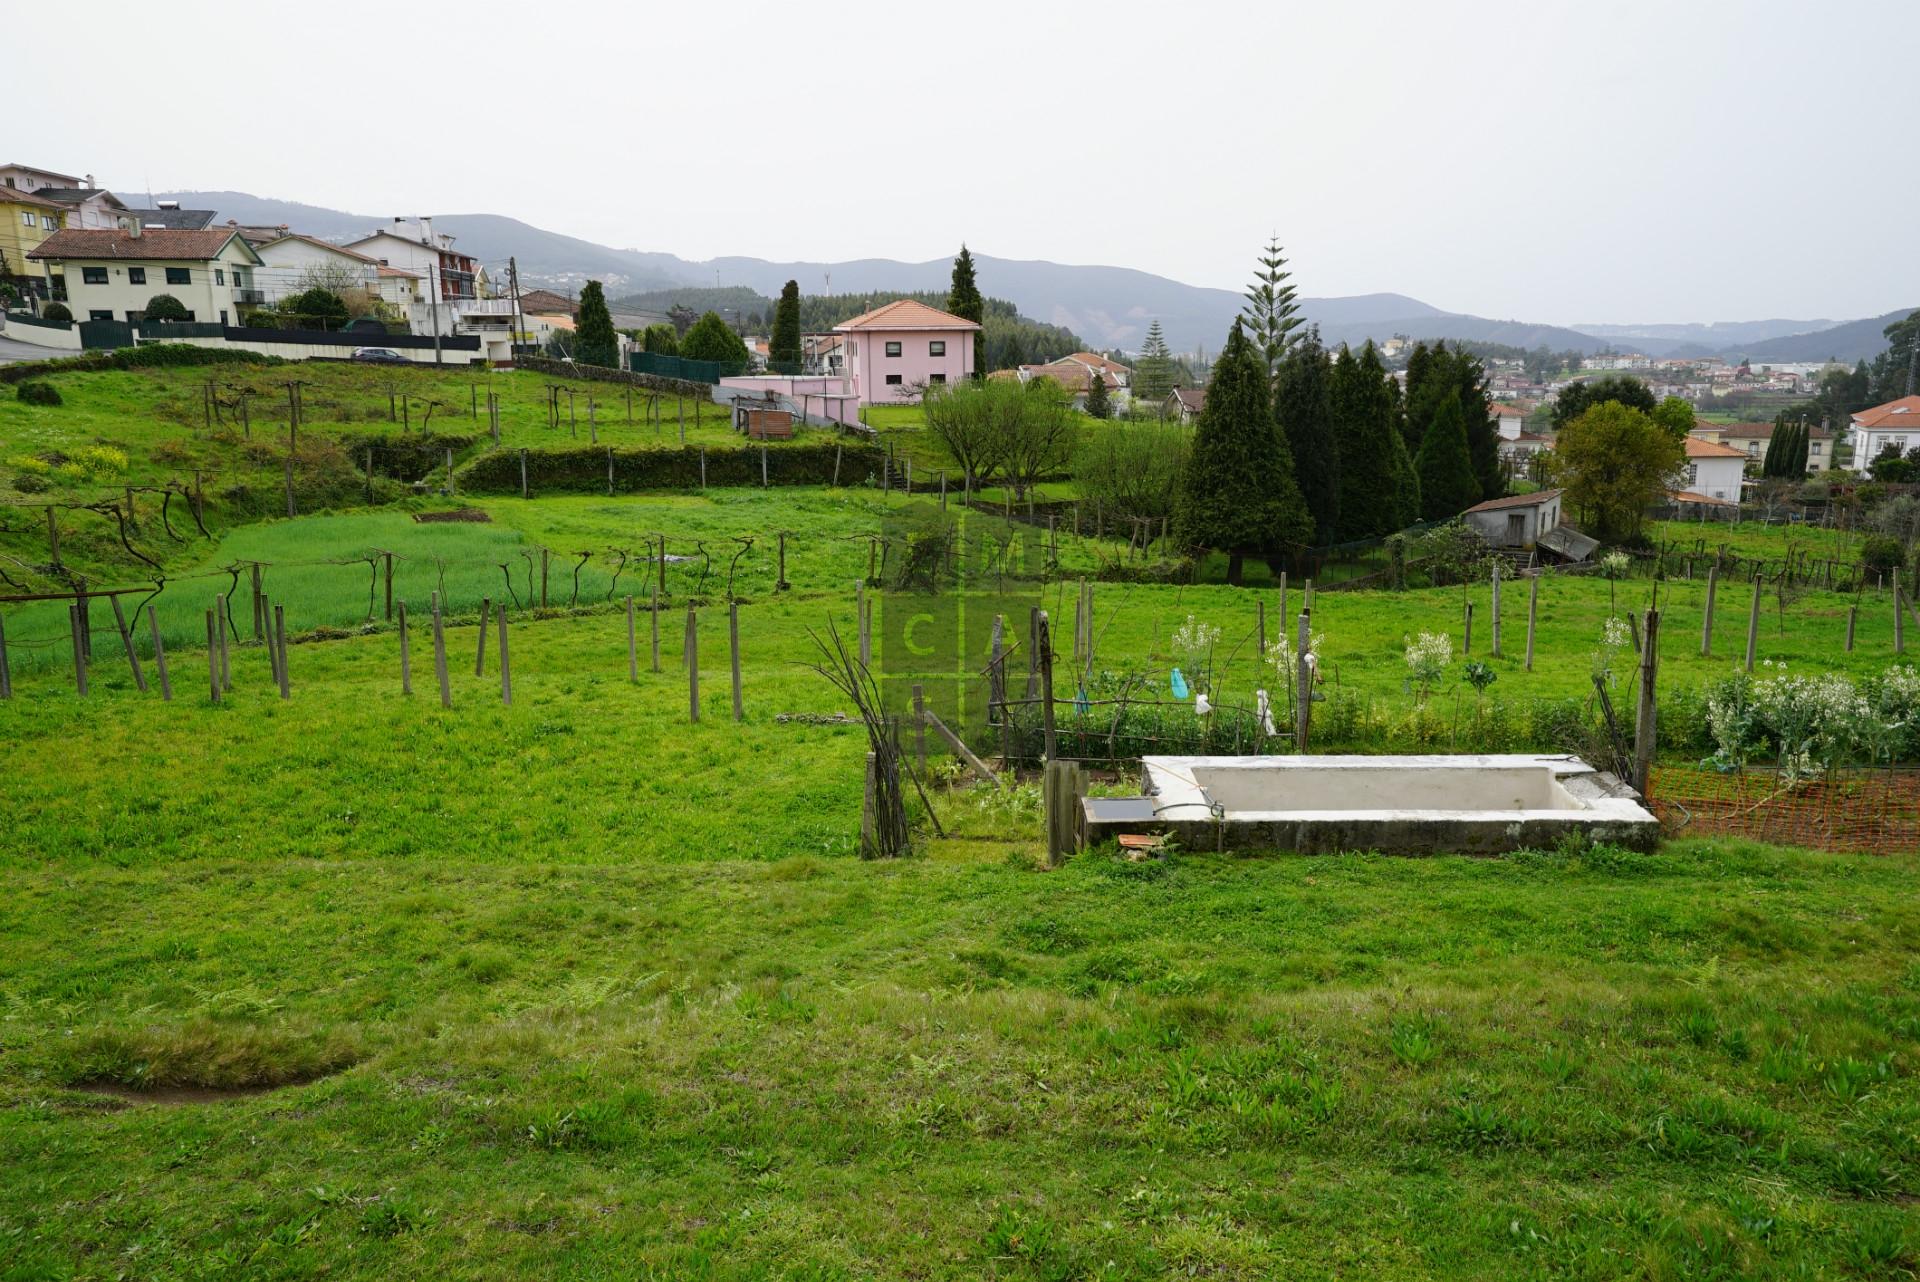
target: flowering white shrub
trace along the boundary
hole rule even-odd
[[[1859,687],[1843,675],[1828,673],[1811,676],[1787,675],[1783,674],[1755,680],[1743,674],[1714,687],[1707,696],[1706,720],[1717,749],[1713,762],[1727,769],[1739,765],[1758,750],[1776,749],[1779,765],[1789,781],[1821,774],[1831,766],[1854,760],[1877,761],[1896,757],[1911,723],[1912,709],[1920,705],[1920,674],[1909,668],[1893,668]]]
[[[1206,658],[1220,638],[1221,632],[1219,627],[1198,621],[1190,614],[1172,636],[1172,645],[1176,654],[1189,661],[1189,666],[1196,666]]]
[[[1408,666],[1410,679],[1422,701],[1442,678],[1452,659],[1451,639],[1448,634],[1422,632],[1416,639],[1408,640],[1405,649],[1405,659]]]
[[[1601,648],[1593,653],[1592,671],[1610,687],[1616,684],[1616,661],[1621,650],[1632,644],[1632,635],[1628,621],[1620,615],[1610,615],[1603,624]]]
[[[1294,638],[1290,636],[1280,636],[1268,643],[1267,661],[1282,677],[1293,678],[1297,672]],[[1310,631],[1308,639],[1308,653],[1317,664],[1325,638],[1324,632]]]
[[[1625,552],[1615,551],[1606,554],[1600,558],[1599,563],[1603,576],[1609,579],[1625,577],[1631,565],[1631,559]]]

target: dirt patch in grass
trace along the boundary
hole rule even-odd
[[[235,1087],[175,1086],[138,1087],[114,1081],[96,1080],[72,1083],[73,1089],[131,1104],[181,1105],[215,1103],[258,1096],[305,1083],[297,1082]]]

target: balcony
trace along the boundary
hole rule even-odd
[[[256,288],[236,288],[234,292],[236,302],[243,305],[264,305],[266,300],[264,291]]]

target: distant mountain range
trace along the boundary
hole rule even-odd
[[[1721,356],[1731,360],[1858,360],[1876,355],[1886,346],[1881,329],[1912,309],[1848,322],[1779,320],[1677,324],[1555,326],[1448,312],[1402,294],[1301,299],[1302,311],[1330,345],[1393,337],[1476,340],[1518,347],[1577,351],[1636,350],[1655,356]],[[798,280],[804,293],[937,290],[949,283],[950,258],[911,263],[883,259],[784,263],[746,257],[724,257],[698,263],[660,252],[612,248],[493,214],[434,215],[435,228],[455,236],[461,248],[496,271],[514,257],[523,283],[575,290],[589,278],[604,281],[611,297],[679,287],[745,286],[762,295],[776,295],[787,279]],[[1112,266],[1078,266],[975,254],[982,291],[1012,301],[1026,317],[1071,329],[1098,347],[1137,351],[1152,320],[1159,319],[1169,345],[1178,351],[1217,350],[1243,300],[1235,291],[1193,286],[1138,270]],[[160,193],[156,196],[248,224],[281,225],[324,239],[343,241],[368,234],[391,219],[230,191]]]

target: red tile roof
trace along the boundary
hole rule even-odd
[[[1696,437],[1690,436],[1685,441],[1685,456],[1690,459],[1717,458],[1735,458],[1746,459],[1750,456],[1746,451],[1722,444],[1702,440]]]
[[[206,261],[216,257],[238,233],[229,228],[212,228],[200,230],[159,229],[146,230],[138,235],[118,229],[69,229],[55,232],[26,256],[32,259],[120,259],[136,261]]]
[[[1894,427],[1906,428],[1920,425],[1920,395],[1905,397],[1864,410],[1853,416],[1853,421],[1856,426],[1863,428]]]
[[[1207,397],[1207,388],[1175,388],[1172,394],[1178,401],[1183,411],[1191,413],[1198,413],[1204,409]]]
[[[1669,495],[1670,500],[1678,504],[1697,504],[1732,507],[1738,506],[1734,501],[1712,497],[1689,491],[1671,491]]]
[[[979,324],[911,299],[899,299],[834,326],[836,332],[872,329],[878,330],[979,330]]]
[[[19,204],[64,211],[67,207],[55,201],[48,200],[33,193],[19,189],[0,187],[0,203]]]
[[[1702,424],[1696,430],[1717,432],[1724,438],[1730,437],[1745,440],[1770,440],[1776,425],[1768,421],[1730,424]],[[1826,439],[1831,435],[1824,428],[1812,428],[1811,439]]]
[[[1528,494],[1512,495],[1486,501],[1466,510],[1469,513],[1497,510],[1511,508],[1539,506],[1562,495],[1561,489],[1551,489]]]

